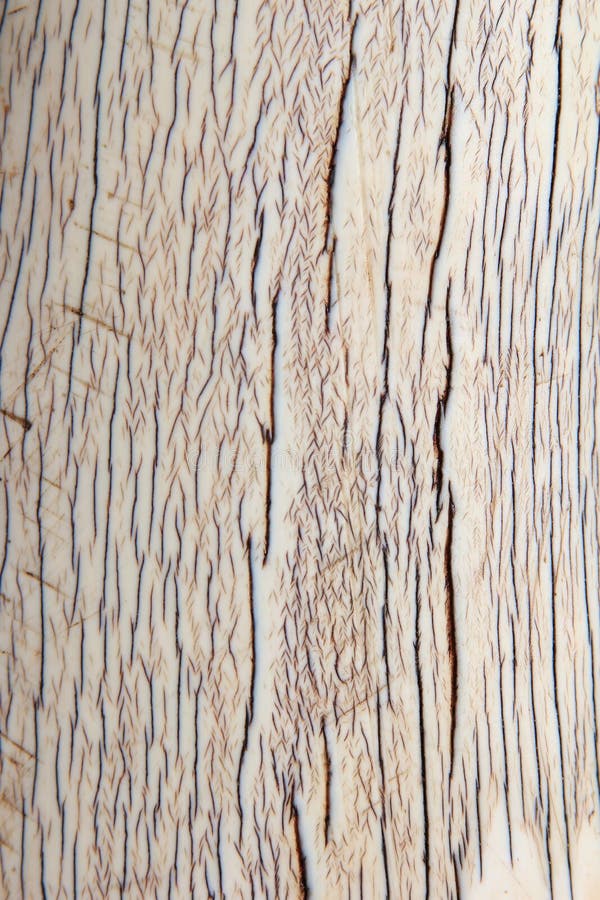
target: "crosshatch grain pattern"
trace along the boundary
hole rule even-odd
[[[441,0],[230,0],[3,1],[0,11],[0,888],[1,897],[140,897],[595,898],[599,890],[600,518],[598,428],[600,249],[600,11],[595,0]]]

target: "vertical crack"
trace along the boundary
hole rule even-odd
[[[381,447],[384,408],[389,396],[389,348],[390,314],[392,295],[391,262],[391,251],[393,236],[393,220],[397,187],[398,165],[403,115],[403,105],[400,112],[392,162],[392,181],[388,206],[388,226],[386,244],[385,271],[385,298],[384,329],[382,353],[383,379],[379,405],[377,433],[375,446],[377,455],[378,471],[376,498],[376,525],[378,538],[380,535],[380,527],[379,518],[381,507],[382,452]]]
[[[354,38],[358,17],[356,16],[352,24],[349,43],[349,52],[348,61],[345,68],[339,102],[335,134],[327,181],[327,200],[325,216],[325,235],[322,253],[325,253],[330,242],[331,230],[332,206],[335,179],[341,131],[344,118],[344,109],[349,85],[355,65],[354,44]]]
[[[292,786],[290,802],[290,818],[292,823],[297,859],[299,884],[301,896],[306,899],[309,895],[306,874],[306,857],[301,840],[299,822],[299,814],[295,799],[295,792]]]
[[[246,705],[244,729],[244,733],[237,775],[237,796],[240,820],[239,831],[239,844],[241,848],[243,825],[243,811],[241,795],[241,780],[249,739],[249,733],[254,717],[256,686],[256,624],[254,583],[252,537],[249,536],[247,542],[248,586],[248,599],[250,618],[251,675],[249,697]]]
[[[376,691],[376,697],[377,727],[378,749],[378,758],[381,775],[381,801],[382,807],[380,821],[380,827],[382,851],[385,881],[385,895],[386,900],[389,896],[389,877],[385,828],[386,815],[385,808],[385,782],[386,784],[383,756],[381,730],[381,717],[380,692]]]
[[[418,695],[421,773],[423,820],[423,857],[425,876],[425,900],[429,899],[429,879],[430,871],[429,848],[428,793],[426,755],[426,736],[420,647],[421,643],[420,618],[421,607],[420,598],[420,571],[417,563],[416,573],[415,596],[415,640],[414,645],[416,678]]]
[[[255,323],[257,319],[257,305],[256,282],[256,271],[262,247],[264,232],[264,210],[262,210],[258,222],[258,235],[255,246],[251,267],[251,297]]]
[[[446,75],[446,95],[445,110],[438,150],[443,146],[445,153],[444,178],[444,195],[440,225],[436,247],[431,261],[426,305],[423,326],[421,356],[424,357],[425,341],[427,326],[431,314],[432,294],[433,284],[437,262],[445,234],[449,202],[451,161],[452,162],[450,137],[452,125],[454,108],[454,85],[451,86],[451,69],[453,53],[456,43],[456,34],[460,0],[456,1],[450,39]]]
[[[384,575],[384,601],[382,606],[381,619],[382,633],[383,655],[388,706],[391,706],[390,685],[389,666],[387,636],[387,625],[389,614],[389,573],[388,552],[387,547],[383,547],[383,553]]]
[[[553,143],[553,150],[548,212],[549,218],[548,228],[549,234],[551,229],[553,213],[553,206],[556,178],[557,153],[558,149],[562,101],[562,37],[561,32],[562,0],[558,0],[557,20],[554,44],[554,48],[557,54],[557,102],[554,126]]]
[[[278,286],[272,305],[272,330],[271,363],[269,426],[264,432],[264,439],[266,443],[266,479],[265,502],[265,535],[263,565],[267,562],[270,547],[271,531],[272,470],[272,447],[275,437],[275,427],[276,353],[278,344],[277,329],[277,315],[281,289]]]
[[[450,674],[450,780],[453,771],[455,752],[455,738],[457,695],[457,659],[455,601],[454,585],[452,569],[452,555],[453,529],[455,508],[450,483],[448,489],[449,496],[446,541],[444,557],[444,569],[446,600],[445,604],[446,614],[446,627]]]
[[[325,778],[324,818],[324,839],[326,846],[330,838],[330,819],[331,797],[331,759],[328,744],[325,718],[323,718],[321,724],[321,731],[323,740],[324,754]]]

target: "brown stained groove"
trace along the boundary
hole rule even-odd
[[[99,59],[95,87],[94,102],[96,113],[93,170],[93,190],[90,214],[90,223],[85,266],[82,284],[79,310],[83,315],[84,309],[85,297],[89,280],[93,232],[98,194],[99,171],[100,117],[101,113],[100,92],[100,81],[106,41],[106,22],[107,0],[104,0],[101,27]],[[74,344],[78,343],[81,332],[81,323],[80,323],[77,340]]]
[[[308,898],[309,894],[306,875],[306,856],[303,849],[300,836],[299,823],[299,815],[295,800],[295,790],[292,788],[290,800],[290,817],[292,822],[295,845],[298,869],[298,876],[300,893],[303,898]]]
[[[24,574],[41,584],[49,588],[64,597],[68,597],[68,595],[64,592],[57,586],[47,580],[42,580],[38,574],[26,569],[23,569]]]
[[[241,776],[245,758],[248,747],[249,731],[253,721],[256,685],[256,649],[255,616],[254,579],[252,563],[252,539],[249,535],[246,546],[248,566],[248,599],[250,614],[251,673],[249,698],[246,707],[244,726],[244,733],[237,774],[237,795],[240,819],[239,828],[239,843],[241,847],[243,825],[243,812],[241,798]]]
[[[437,517],[439,518],[442,506],[441,501],[441,494],[443,482],[444,458],[444,452],[441,439],[442,419],[446,413],[452,382],[452,374],[454,362],[454,357],[452,341],[450,311],[450,299],[452,284],[451,278],[448,283],[446,295],[446,350],[448,358],[446,369],[446,380],[443,392],[439,395],[433,434],[433,449],[436,462],[434,474],[434,482],[437,494],[436,503]]]
[[[355,58],[353,44],[358,16],[355,16],[351,29],[349,44],[349,58],[343,80],[339,103],[335,136],[334,140],[327,181],[327,200],[325,216],[325,233],[322,254],[326,251],[330,234],[332,207],[332,202],[339,142],[343,120],[345,101],[355,62]]]
[[[426,331],[431,312],[432,292],[436,266],[445,234],[450,190],[450,175],[452,158],[450,137],[452,126],[454,106],[454,86],[450,87],[451,67],[452,55],[455,42],[456,29],[459,7],[459,0],[456,1],[448,58],[446,82],[446,106],[439,147],[444,147],[445,153],[444,180],[444,192],[443,203],[437,242],[430,266],[428,289],[422,336],[421,356],[424,357]]]
[[[455,882],[456,900],[461,900],[460,881],[459,868],[459,864],[457,860],[456,853],[452,853],[452,858],[453,870]]]
[[[335,258],[337,242],[337,238],[334,234],[331,248],[329,252],[328,265],[328,286],[326,304],[326,309],[325,320],[328,333],[331,329],[330,315],[332,304],[331,300],[335,282]]]
[[[496,636],[499,660],[498,671],[499,701],[499,706],[502,740],[502,746],[504,766],[504,775],[503,782],[504,794],[507,822],[509,857],[511,865],[513,865],[513,853],[512,828],[510,815],[509,792],[509,768],[507,754],[504,703],[503,676],[504,656],[501,647],[500,616],[500,605],[497,603],[496,612]]]
[[[441,513],[441,497],[444,468],[444,453],[441,438],[442,415],[446,416],[446,411],[448,407],[448,400],[452,386],[452,372],[454,365],[454,349],[452,345],[452,326],[450,318],[450,296],[452,289],[452,279],[449,279],[446,294],[446,352],[448,356],[448,362],[446,366],[446,381],[443,392],[439,398],[435,421],[433,440],[433,447],[437,462],[437,468],[435,477],[437,486],[437,515]]]
[[[22,417],[3,408],[0,409],[0,414],[20,425],[26,432],[31,428],[32,424],[26,417]]]
[[[270,421],[269,428],[264,431],[264,438],[266,445],[266,478],[265,501],[265,537],[263,561],[263,566],[267,561],[270,547],[271,527],[272,456],[272,445],[275,438],[275,360],[278,342],[277,331],[277,316],[280,297],[280,287],[275,294],[272,304],[272,331],[270,392],[269,409]]]
[[[561,87],[562,89],[562,37],[561,32],[562,0],[558,0],[557,11],[557,21],[554,42],[554,48],[557,54],[557,104],[555,118],[553,138],[552,163],[549,198],[549,216],[548,233],[550,233],[553,215],[553,206],[556,177],[557,154],[559,139],[562,98]]]
[[[138,254],[138,249],[132,245],[124,242],[119,239],[118,235],[115,237],[100,231],[96,228],[75,223],[78,228],[83,231],[88,232],[92,235],[113,244],[119,248],[123,248],[134,254]],[[80,309],[76,311],[80,314]]]
[[[127,4],[125,18],[125,23],[124,27],[119,60],[119,78],[122,79],[123,75],[123,68],[125,49],[127,44],[128,38],[129,21],[131,4],[132,0],[127,0]]]
[[[182,60],[180,58],[175,69],[173,80],[173,113],[166,137],[163,155],[163,167],[166,162],[173,130],[175,126],[178,114],[178,95],[179,73]],[[174,46],[171,56],[171,63],[173,60],[175,47]]]
[[[45,549],[44,532],[42,521],[42,508],[44,460],[41,443],[40,442],[39,455],[39,472],[38,493],[36,507],[36,518],[38,529],[39,582],[40,586],[39,599],[40,629],[40,651],[39,702],[43,708],[44,700],[46,658],[46,607],[44,589],[45,580],[44,575]]]
[[[330,836],[330,802],[331,780],[331,762],[327,738],[325,719],[323,716],[321,723],[321,732],[323,740],[324,755],[325,777],[324,817],[324,839],[326,846],[329,842]]]
[[[475,804],[477,829],[478,847],[479,878],[480,882],[483,878],[482,840],[481,810],[480,807],[480,770],[479,747],[479,730],[476,724],[475,735],[475,766],[476,770],[475,787]]]
[[[554,556],[554,518],[551,509],[550,514],[549,552],[549,566],[551,582],[551,607],[552,641],[551,645],[552,656],[553,699],[555,710],[559,753],[560,773],[560,778],[562,793],[562,810],[566,844],[566,856],[569,890],[569,896],[572,900],[573,896],[571,849],[569,818],[567,811],[567,795],[565,783],[565,760],[562,731],[561,715],[558,694],[558,683],[556,633],[557,624],[556,619],[556,611],[557,595],[555,582],[556,578],[556,572]],[[552,461],[552,451],[549,457]]]
[[[24,163],[22,171],[19,200],[19,204],[18,208],[20,213],[22,209],[25,183],[25,179],[29,168],[29,160],[30,152],[32,127],[35,114],[35,108],[36,88],[38,83],[36,77],[32,81],[30,105],[30,113],[28,123],[28,127],[24,158]],[[41,2],[38,8],[38,14],[41,7]]]
[[[3,794],[0,794],[0,803],[4,803],[10,809],[17,813],[17,815],[24,819],[31,819],[31,817],[25,810],[22,806],[17,806],[16,803],[11,803],[9,799]]]
[[[420,570],[417,562],[415,580],[415,626],[414,657],[418,699],[419,728],[422,796],[423,828],[423,857],[425,881],[425,900],[429,899],[430,864],[429,853],[428,789],[427,784],[426,744],[423,688],[420,649],[421,640],[420,623],[420,613],[421,609],[420,596]]]
[[[384,366],[384,391],[387,397],[389,389],[388,381],[389,371],[389,342],[390,314],[392,294],[391,263],[391,255],[393,235],[393,219],[396,198],[398,175],[398,165],[404,109],[404,104],[402,104],[400,111],[392,161],[392,181],[388,206],[388,224],[386,242],[385,269],[385,285],[386,289],[385,312],[385,324],[382,354],[382,362]]]
[[[450,483],[448,487],[449,498],[446,540],[444,556],[444,573],[446,597],[445,601],[446,619],[446,629],[449,659],[451,688],[450,695],[450,779],[452,776],[455,753],[455,738],[457,695],[457,662],[455,605],[454,584],[452,570],[452,552],[453,528],[455,508]]]
[[[389,573],[388,552],[387,547],[384,547],[382,552],[384,568],[384,600],[381,613],[382,623],[382,633],[383,655],[386,682],[387,700],[388,707],[391,706],[390,683],[387,633],[387,629],[389,613]]]
[[[31,759],[35,759],[35,754],[29,750],[24,746],[16,741],[12,739],[4,732],[0,730],[0,739],[7,742],[12,746],[19,750]],[[1,797],[1,799],[8,803],[5,797]]]
[[[234,60],[234,49],[236,41],[236,34],[238,21],[239,5],[239,0],[234,0],[234,11],[233,16],[229,59],[226,65],[225,70]]]
[[[24,253],[25,246],[24,239],[22,239],[16,273],[10,300],[8,305],[8,309],[4,328],[2,336],[0,340],[0,353],[3,349],[4,345],[11,321],[16,298],[18,285],[20,280]]]
[[[262,210],[258,222],[258,235],[255,246],[251,267],[251,296],[255,322],[257,317],[256,275],[256,270],[260,255],[264,234],[264,210]]]
[[[577,486],[580,499],[580,526],[582,554],[583,578],[583,595],[586,618],[586,633],[590,656],[590,677],[592,696],[593,741],[597,795],[600,799],[600,770],[598,752],[598,729],[595,674],[596,670],[594,645],[591,626],[586,549],[586,526],[587,484],[582,493],[581,484],[582,456],[581,451],[581,426],[582,338],[583,273],[585,264],[584,257],[585,236],[587,230],[588,210],[585,217],[584,236],[580,263],[582,275],[579,296],[578,331],[578,367],[577,390]]]
[[[376,692],[376,713],[378,748],[378,758],[381,775],[381,805],[380,830],[382,854],[385,882],[385,892],[384,897],[388,900],[389,896],[389,874],[386,839],[385,833],[386,813],[385,801],[386,795],[385,787],[386,783],[382,746],[381,727],[381,709],[379,692]]]
[[[379,515],[381,507],[380,497],[381,493],[382,456],[381,451],[381,439],[385,404],[389,397],[389,344],[390,316],[392,293],[391,264],[391,253],[393,234],[393,218],[397,186],[398,166],[403,114],[404,107],[402,106],[400,112],[393,156],[392,182],[388,206],[388,224],[386,244],[385,279],[386,288],[385,319],[382,354],[383,376],[383,384],[380,396],[376,442],[376,450],[378,465],[378,474],[376,496],[376,526],[378,537],[380,537]]]
[[[437,496],[436,501],[436,508],[438,518],[441,511],[441,494],[443,477],[444,459],[444,452],[441,441],[442,414],[443,408],[442,398],[440,396],[437,406],[433,434],[433,450],[435,462],[435,466],[433,478]]]

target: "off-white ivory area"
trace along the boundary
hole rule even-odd
[[[600,896],[600,8],[597,0],[0,0],[0,899],[187,898],[353,900],[595,900]]]

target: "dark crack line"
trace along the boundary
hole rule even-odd
[[[295,799],[295,793],[292,787],[290,802],[291,811],[290,815],[293,827],[297,858],[298,868],[298,875],[300,891],[303,898],[308,898],[309,896],[306,873],[306,857],[301,841],[299,823],[299,814]]]
[[[331,798],[331,759],[328,744],[325,720],[323,717],[321,724],[321,730],[323,741],[325,769],[325,789],[324,812],[324,840],[326,846],[329,843],[330,837],[330,820]]]
[[[349,54],[341,89],[337,118],[336,129],[327,180],[327,200],[325,216],[325,235],[322,253],[326,252],[331,233],[332,204],[337,163],[337,157],[339,149],[340,137],[344,119],[344,110],[348,89],[355,66],[354,39],[358,17],[356,16],[352,24],[349,43]]]
[[[240,820],[239,831],[239,843],[241,847],[243,824],[243,811],[241,797],[241,779],[249,741],[249,731],[254,719],[256,688],[256,626],[255,601],[252,539],[249,535],[247,542],[248,586],[248,599],[250,619],[251,674],[250,679],[250,690],[245,713],[244,732],[237,774],[237,796]]]
[[[417,564],[416,574],[415,597],[415,639],[414,646],[416,679],[417,683],[419,722],[420,752],[422,792],[423,826],[423,856],[425,880],[425,900],[429,899],[429,882],[430,870],[429,847],[428,796],[426,753],[426,739],[421,659],[420,648],[421,642],[420,619],[421,608],[420,597],[420,572]]]
[[[457,653],[456,630],[455,593],[452,566],[453,531],[455,508],[450,483],[448,489],[449,497],[446,541],[444,557],[444,569],[446,600],[446,626],[450,674],[450,780],[452,776],[455,754],[456,713],[458,688],[457,679]]]
[[[269,428],[265,430],[264,438],[266,443],[266,478],[265,501],[265,537],[263,561],[263,566],[267,561],[270,549],[271,537],[272,470],[272,447],[275,437],[275,423],[276,355],[278,343],[277,330],[277,318],[280,295],[280,287],[275,294],[272,304],[272,335],[271,358],[270,405],[269,413],[270,419]]]
[[[452,125],[454,108],[454,87],[451,83],[451,69],[454,49],[456,45],[456,34],[460,3],[460,0],[456,1],[450,39],[446,75],[446,93],[445,110],[438,150],[443,146],[445,153],[444,180],[444,195],[440,225],[436,247],[431,261],[426,305],[423,325],[421,355],[424,358],[425,341],[427,326],[431,314],[432,292],[436,267],[445,234],[449,202],[451,161],[452,161],[450,137]]]
[[[556,182],[556,171],[559,139],[560,133],[560,125],[562,101],[562,37],[561,32],[562,0],[559,0],[558,4],[556,29],[554,43],[554,48],[557,54],[557,103],[554,126],[552,163],[550,187],[548,217],[549,215],[548,233],[550,234],[552,224],[553,214],[554,195]]]
[[[376,526],[378,538],[380,538],[380,524],[379,520],[381,508],[382,454],[381,445],[384,409],[389,396],[389,350],[390,316],[393,287],[391,275],[391,253],[393,237],[393,220],[397,188],[398,166],[404,106],[402,105],[400,111],[393,155],[392,181],[388,206],[388,225],[386,243],[385,274],[385,297],[384,330],[382,352],[383,377],[379,403],[378,422],[375,447],[377,456],[378,472],[376,496]]]

